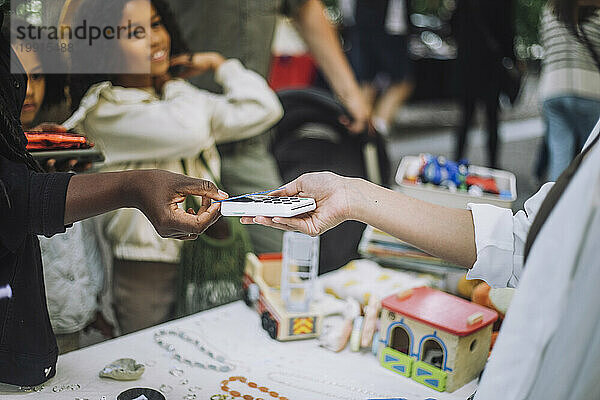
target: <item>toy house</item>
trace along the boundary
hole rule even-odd
[[[382,309],[378,350],[378,359],[383,367],[439,391],[452,392],[477,377],[484,368],[490,347],[493,322],[499,317],[496,312],[452,295],[425,286],[385,298],[382,302]]]

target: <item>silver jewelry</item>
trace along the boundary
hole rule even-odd
[[[180,385],[186,385],[190,382],[189,381],[188,379],[184,379],[180,381]]]
[[[197,367],[222,372],[228,372],[234,369],[232,364],[227,362],[222,355],[215,355],[212,351],[207,349],[204,344],[197,339],[193,338],[182,331],[168,330],[161,330],[154,333],[154,341],[161,347],[171,353],[174,359],[190,367]],[[165,336],[172,336],[180,338],[180,339],[193,345],[201,352],[217,363],[205,363],[198,361],[194,361],[185,357],[176,351],[175,346],[167,342],[162,338]]]
[[[387,396],[378,394],[363,388],[347,384],[340,383],[330,379],[326,375],[321,378],[314,376],[305,376],[298,374],[283,372],[270,372],[267,377],[274,382],[291,387],[295,389],[303,390],[309,392],[343,400],[361,400],[366,397],[373,398],[383,398]],[[345,396],[339,393],[326,392],[313,389],[315,383],[325,385],[329,387],[336,387],[344,390],[349,393],[359,393],[358,398],[351,395]],[[294,379],[308,382],[304,385],[293,382]],[[277,376],[290,378],[286,379],[277,378]]]
[[[78,384],[66,384],[64,385],[55,385],[52,389],[53,392],[58,393],[66,390],[70,390],[74,391],[79,389],[82,387]]]
[[[159,389],[162,393],[166,394],[170,393],[173,389],[171,386],[165,384],[161,384],[161,387],[160,385]]]
[[[173,368],[168,372],[172,375],[178,377],[183,375],[184,373],[185,372],[181,369],[177,368]]]
[[[38,392],[42,391],[45,387],[44,385],[41,385],[37,386],[21,386],[17,389],[20,391],[28,393],[31,392]]]

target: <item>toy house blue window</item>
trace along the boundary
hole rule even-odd
[[[411,342],[409,335],[405,328],[402,326],[398,325],[393,327],[391,332],[389,346],[394,349],[410,356]]]
[[[386,346],[410,356],[417,356],[413,352],[413,334],[410,328],[404,322],[404,317],[400,321],[390,324],[387,330],[385,341]]]
[[[445,364],[444,360],[446,355],[444,350],[438,341],[434,338],[430,337],[423,342],[421,346],[420,353],[420,360],[437,368],[444,370]]]

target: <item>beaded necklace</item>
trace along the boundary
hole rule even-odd
[[[211,351],[207,349],[203,343],[198,340],[191,337],[182,331],[168,330],[160,330],[154,333],[154,339],[155,343],[172,354],[172,357],[176,360],[191,367],[195,367],[222,372],[228,372],[234,369],[232,364],[226,361],[222,355],[216,355]],[[162,339],[166,336],[173,336],[193,345],[201,352],[217,363],[205,363],[198,361],[194,361],[178,353],[174,345]]]
[[[262,395],[271,399],[285,400],[289,400],[288,398],[281,395],[277,392],[271,390],[265,386],[260,386],[256,383],[248,380],[246,377],[239,376],[235,376],[222,381],[221,384],[221,388],[224,392],[228,393],[234,398],[241,398],[245,400],[266,400],[261,397],[255,397],[249,394],[243,395],[238,391],[230,389],[228,385],[232,382],[238,381],[245,384],[249,387],[257,390],[265,394]]]

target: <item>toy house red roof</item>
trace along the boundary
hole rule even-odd
[[[496,321],[498,315],[495,311],[438,290],[426,287],[412,289],[400,295],[392,295],[385,298],[382,302],[382,306],[387,309],[423,323],[458,336],[466,336]],[[469,323],[470,317],[476,323]]]

